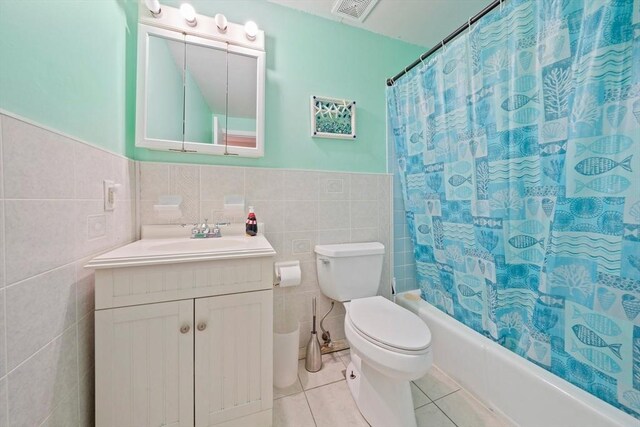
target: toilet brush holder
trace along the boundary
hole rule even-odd
[[[322,357],[321,348],[316,329],[316,298],[314,297],[312,301],[312,308],[313,318],[311,335],[306,348],[305,365],[305,369],[310,372],[318,372],[322,367]]]

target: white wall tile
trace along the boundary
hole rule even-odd
[[[105,251],[113,245],[112,237],[114,234],[115,225],[113,219],[116,211],[104,211],[104,202],[99,200],[79,200],[75,202],[73,227],[72,228],[75,235],[75,252],[72,259],[77,259],[86,257],[89,255]],[[122,203],[117,202],[119,208]]]
[[[7,360],[9,370],[13,369],[19,364],[53,339],[76,321],[75,267],[70,265],[36,276],[6,288]]]
[[[285,207],[284,222],[284,226],[287,231],[309,231],[317,229],[318,219],[318,201],[287,201],[283,203]]]
[[[351,201],[351,228],[365,228],[378,227],[379,214],[378,209],[378,201]]]
[[[319,194],[319,173],[311,171],[296,171],[286,170],[284,173],[284,200],[318,200]]]
[[[92,269],[83,267],[91,260],[91,256],[75,263],[76,297],[77,316],[76,317],[78,320],[94,310],[95,306],[95,271]]]
[[[140,198],[144,201],[153,201],[157,203],[159,196],[168,195],[169,193],[169,165],[167,164],[140,162]]]
[[[245,168],[245,196],[248,204],[260,201],[279,201],[284,200],[284,171],[275,169],[253,168]]]
[[[0,427],[8,427],[9,425],[8,421],[7,398],[8,395],[7,390],[7,378],[5,377],[0,380]]]
[[[319,200],[349,200],[351,196],[350,174],[346,173],[324,172],[318,173],[319,183]]]
[[[52,412],[40,426],[41,427],[64,427],[77,426],[79,423],[79,407],[78,390],[76,386],[70,393],[63,397],[58,405],[54,408]]]
[[[200,167],[197,165],[171,165],[169,171],[169,194],[182,196],[181,208],[182,212],[182,217],[171,222],[178,223],[198,222],[201,218],[200,213]]]
[[[351,200],[363,200],[372,201],[378,199],[378,175],[366,174],[351,174]]]
[[[0,377],[4,377],[7,371],[6,362],[6,350],[7,350],[5,333],[6,329],[6,322],[5,299],[6,301],[5,293],[5,289],[0,292]],[[0,422],[2,417],[0,415]]]
[[[50,199],[72,199],[74,194],[74,169],[73,165],[74,145],[69,139],[57,134],[6,116],[2,116],[3,150],[4,198],[10,198],[33,199],[37,198]]]
[[[94,312],[90,312],[83,318],[79,320],[77,325],[78,331],[78,369],[79,377],[81,378],[88,374],[91,374],[94,366],[94,344],[95,340],[94,329]]]
[[[6,270],[5,263],[5,242],[4,211],[5,213],[4,204],[4,200],[0,200],[0,288],[5,287],[5,274]]]
[[[0,145],[9,138],[9,157],[0,160],[0,199],[3,175],[12,188],[9,196],[18,200],[0,201],[0,338],[0,426],[92,426],[94,416],[93,403],[93,335],[94,281],[93,271],[81,268],[91,257],[106,249],[127,243],[135,237],[136,163],[132,161],[46,130],[0,115]],[[147,196],[156,201],[155,194],[167,194],[169,187],[169,166],[159,164],[146,167]],[[112,212],[103,212],[102,179],[111,179],[122,186],[116,195],[116,209]],[[4,269],[4,250],[9,270]],[[5,288],[5,273],[9,286]],[[12,161],[8,169],[3,166]],[[1,377],[9,369],[8,376]]]
[[[245,194],[245,172],[244,168],[234,167],[228,167],[204,165],[200,166],[201,176],[201,196],[202,200],[224,200],[224,195],[241,195]]]
[[[39,200],[5,200],[5,244],[6,280],[9,284],[58,267],[71,262],[74,258],[75,229],[75,202],[71,201]]]
[[[321,230],[350,228],[351,212],[350,202],[347,200],[342,201],[320,201],[318,211],[318,229]]]
[[[79,379],[79,427],[93,427],[95,424],[95,376],[92,371]]]
[[[77,332],[74,325],[62,335],[50,343],[8,375],[8,402],[9,422],[10,426],[35,426],[43,422],[59,403],[78,386],[77,363]]]
[[[74,162],[75,174],[81,179],[75,179],[75,199],[86,199],[103,200],[104,196],[103,183],[104,180],[114,180],[113,165],[113,155],[109,153],[87,145],[77,143],[73,144],[74,150]]]

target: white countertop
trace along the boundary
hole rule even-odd
[[[239,233],[231,227],[227,236],[223,228],[223,237],[192,239],[188,237],[174,237],[178,235],[185,235],[184,231],[175,232],[174,228],[179,226],[163,226],[171,232],[164,234],[172,237],[162,238],[162,230],[152,230],[143,230],[143,236],[154,236],[154,238],[145,238],[108,252],[92,259],[86,266],[93,269],[114,268],[203,261],[227,259],[235,259],[273,256],[277,254],[263,234],[249,236]]]

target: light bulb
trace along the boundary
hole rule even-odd
[[[159,17],[161,14],[161,6],[159,0],[145,0],[145,3],[147,7],[151,13],[154,17]]]
[[[258,28],[257,24],[253,21],[249,21],[245,23],[244,30],[245,28],[246,37],[250,40],[255,40],[257,35],[258,29]]]
[[[214,20],[218,29],[222,32],[226,32],[228,23],[227,18],[222,14],[219,13],[214,16]]]
[[[193,26],[197,24],[195,8],[194,10],[193,6],[187,3],[183,3],[180,7],[180,11],[182,15],[186,21],[188,25]]]

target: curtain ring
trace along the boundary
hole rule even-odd
[[[471,17],[469,17],[468,22],[468,29],[470,32],[471,28]]]

